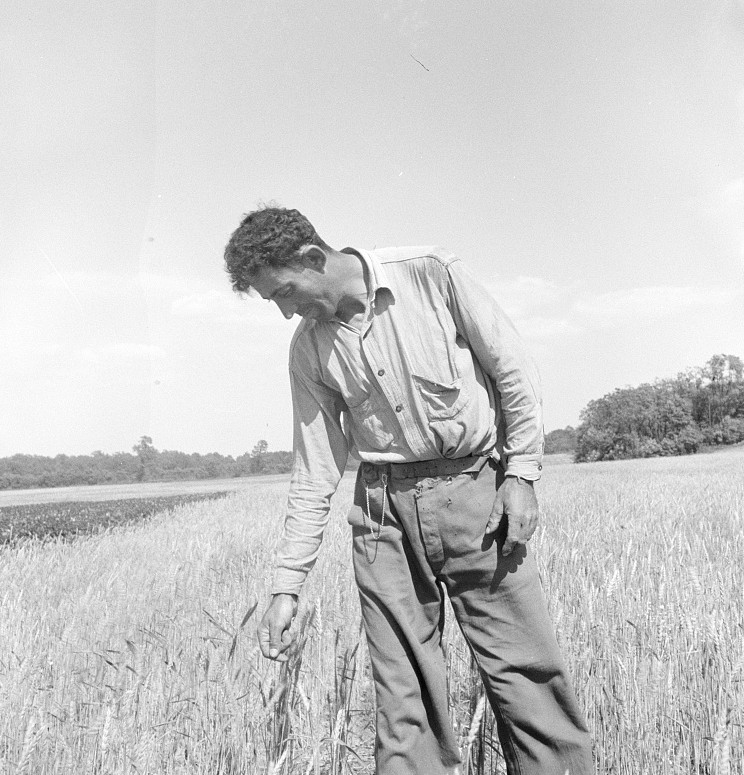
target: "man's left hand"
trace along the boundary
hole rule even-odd
[[[537,526],[539,511],[537,499],[533,487],[533,482],[513,476],[507,476],[497,492],[492,511],[486,529],[486,534],[494,532],[499,526],[505,514],[507,518],[507,534],[501,555],[508,556],[517,545],[524,544],[531,538]]]

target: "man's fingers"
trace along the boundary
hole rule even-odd
[[[502,549],[502,556],[508,556],[517,546],[525,544],[529,539],[529,537],[521,534],[508,534]]]
[[[497,492],[489,519],[485,531],[485,535],[495,532],[501,523],[504,515],[504,506],[502,498],[499,492]]]
[[[508,514],[508,522],[507,535],[502,550],[502,556],[508,556],[519,542],[521,537],[522,524],[514,515]]]
[[[520,542],[517,536],[508,535],[506,540],[502,549],[502,555],[506,556],[510,555],[514,548]]]
[[[280,594],[274,596],[259,625],[257,632],[260,649],[264,657],[281,662],[288,660],[285,652],[293,642],[294,636],[290,629],[297,609],[296,596]]]
[[[538,523],[537,514],[531,514],[519,520],[512,516],[508,516],[508,529],[507,536],[502,551],[502,556],[508,556],[514,549],[518,545],[527,543],[535,532]]]
[[[258,639],[261,652],[264,657],[269,658],[269,642],[268,631],[261,625],[258,630]]]
[[[505,556],[510,555],[516,546],[527,543],[535,531],[537,525],[539,509],[533,487],[530,483],[513,476],[508,476],[499,490],[504,511],[507,517],[507,535],[501,552]]]
[[[289,635],[287,631],[281,623],[273,619],[270,623],[270,632],[269,655],[270,658],[274,659],[278,657],[280,652],[284,650],[283,645],[283,639],[286,632],[287,638]]]
[[[284,662],[288,661],[288,655],[284,652],[289,648],[293,641],[293,637],[288,629],[284,629],[281,633],[278,647],[271,649],[269,655],[272,660],[279,662]]]

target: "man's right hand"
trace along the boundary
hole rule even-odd
[[[258,628],[258,638],[261,651],[264,657],[281,662],[287,661],[288,657],[286,651],[292,643],[294,638],[290,633],[289,629],[297,610],[297,596],[289,594],[278,594],[273,596],[270,604],[263,616]]]

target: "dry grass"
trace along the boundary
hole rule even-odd
[[[263,482],[223,500],[190,505],[141,526],[114,530],[66,544],[27,542],[0,552],[0,773],[176,773],[309,775],[369,772],[373,739],[373,691],[350,568],[347,529],[343,516],[350,499],[351,481],[342,483],[321,558],[307,584],[297,626],[300,648],[283,668],[268,663],[256,652],[255,625],[267,598],[272,547],[278,535],[285,497],[284,482]],[[690,458],[547,467],[540,488],[544,524],[534,539],[559,636],[594,734],[599,773],[727,775],[744,773],[743,700],[744,450]],[[469,755],[468,774],[503,772],[489,709],[483,710],[479,684],[458,634],[449,626],[447,651],[454,722]]]

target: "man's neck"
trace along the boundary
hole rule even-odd
[[[368,294],[368,279],[365,265],[363,261],[358,255],[347,253],[338,253],[340,276],[343,282],[343,295],[336,314],[339,319],[358,328],[360,324],[367,306]]]

